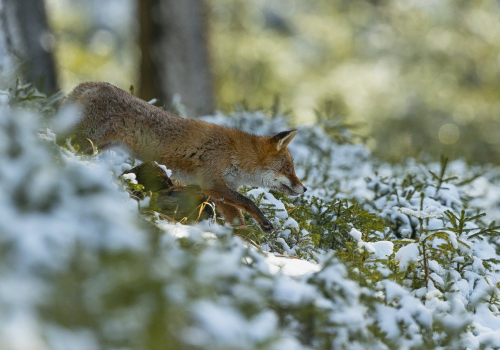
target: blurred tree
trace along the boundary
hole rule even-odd
[[[7,77],[13,78],[16,73],[26,82],[33,82],[41,90],[49,94],[55,92],[58,88],[53,56],[52,51],[53,37],[48,26],[44,0],[0,0],[0,23],[1,27],[0,40],[0,68]]]
[[[13,27],[15,23],[13,14],[14,10],[13,6],[11,6],[11,1],[7,0],[0,0],[0,75],[2,78],[2,83],[5,83],[4,79],[12,78],[14,73],[19,67],[20,55],[17,51],[15,34],[16,32]]]
[[[192,117],[196,115],[211,113],[214,108],[212,76],[207,43],[208,15],[206,4],[204,0],[142,0],[138,2],[140,29],[139,41],[142,54],[141,58],[139,92],[140,97],[146,100],[157,98],[164,102],[171,102],[175,94],[180,94],[183,103],[186,107],[188,116]]]

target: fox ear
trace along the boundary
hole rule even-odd
[[[297,134],[297,130],[293,129],[295,130],[285,131],[281,132],[272,137],[272,141],[275,145],[278,152],[279,151],[287,147]]]

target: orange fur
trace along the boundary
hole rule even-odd
[[[131,154],[144,161],[153,160],[165,165],[173,171],[173,177],[185,182],[199,184],[204,192],[215,200],[246,211],[257,220],[264,231],[272,232],[273,226],[252,201],[236,191],[241,185],[260,186],[274,188],[292,195],[298,195],[306,190],[293,171],[293,160],[286,147],[296,134],[296,130],[284,132],[274,136],[257,136],[234,129],[198,120],[182,118],[162,110],[108,83],[96,82],[82,83],[74,89],[64,103],[77,105],[81,109],[82,118],[75,130],[76,135],[75,142],[79,144],[83,151],[90,151],[90,144],[86,139],[90,139],[98,148],[105,148],[115,144],[121,144],[128,148]],[[226,208],[220,212],[227,212],[228,219],[241,218],[233,209]]]

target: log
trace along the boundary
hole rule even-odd
[[[213,203],[208,202],[208,197],[204,195],[199,186],[193,185],[182,186],[174,185],[163,169],[150,160],[125,172],[121,175],[135,173],[137,182],[145,187],[142,191],[133,191],[132,194],[135,198],[143,199],[145,193],[152,192],[150,206],[156,211],[160,213],[171,221],[187,223],[206,219],[214,216]]]
[[[163,169],[161,168],[152,161],[148,161],[127,171],[125,171],[122,175],[131,173],[135,174],[138,183],[144,186],[144,191],[157,192],[161,190],[170,188],[174,186],[174,185]]]

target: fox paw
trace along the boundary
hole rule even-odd
[[[269,234],[270,233],[274,232],[275,229],[274,228],[270,221],[266,219],[260,226],[261,226],[262,231]]]

